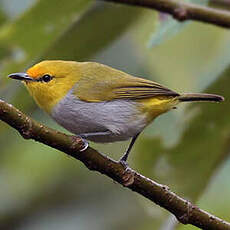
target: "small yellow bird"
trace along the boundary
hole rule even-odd
[[[96,142],[107,142],[124,141],[133,138],[127,150],[120,160],[121,162],[125,164],[131,149],[138,136],[148,124],[149,124],[158,116],[168,111],[176,106],[179,102],[194,101],[210,101],[219,102],[225,99],[221,96],[210,94],[179,94],[157,83],[151,81],[136,77],[102,64],[91,62],[81,62],[54,60],[41,62],[28,69],[26,73],[13,73],[8,76],[13,79],[22,80],[25,85],[39,106],[47,112],[55,121],[68,130],[73,133],[81,136],[82,138]],[[86,145],[84,149],[88,148],[88,144],[85,140]]]

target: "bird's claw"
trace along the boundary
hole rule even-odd
[[[88,142],[81,136],[77,135],[79,136],[71,136],[72,138],[73,144],[72,142],[72,147],[74,150],[77,146],[78,151],[81,152],[85,151],[89,146]],[[79,145],[80,143],[80,147],[78,147]]]
[[[83,143],[82,148],[78,151],[83,152],[89,147],[89,143],[81,136],[81,138]]]

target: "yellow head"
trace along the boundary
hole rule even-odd
[[[80,79],[81,75],[80,67],[80,63],[71,61],[61,61],[56,60],[52,61],[43,61],[39,63],[28,69],[26,73],[19,73],[11,74],[10,77],[16,79],[23,80],[23,81],[30,93],[33,97],[39,106],[45,110],[46,112],[50,113],[54,105],[56,105],[78,81]]]

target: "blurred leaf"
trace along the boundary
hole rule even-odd
[[[45,52],[44,58],[49,59],[59,59],[57,58],[80,61],[87,60],[91,55],[95,55],[96,52],[110,44],[116,39],[138,20],[141,15],[143,14],[144,10],[139,8],[135,8],[128,6],[114,6],[114,4],[99,4],[97,7],[90,11],[76,23],[56,42]]]
[[[171,147],[165,147],[160,139],[146,138],[142,138],[142,142],[139,142],[137,159],[135,161],[137,165],[146,176],[157,178],[161,183],[166,184],[174,191],[180,195],[193,201],[197,199],[201,195],[209,180],[215,170],[229,153],[230,123],[229,124],[230,108],[230,102],[228,101],[219,104],[193,104],[186,109],[185,114],[193,114],[188,120],[184,114],[184,120],[181,121],[186,128],[178,143]],[[214,92],[222,95],[226,98],[230,98],[230,92],[228,89],[230,69],[229,67],[223,74],[222,77],[209,88],[208,92]],[[217,118],[221,116],[221,120]]]
[[[50,58],[58,58],[65,59],[68,55],[68,59],[74,59],[77,55],[79,58],[94,54],[97,50],[101,49],[106,45],[110,43],[129,27],[134,21],[138,19],[138,15],[141,15],[142,10],[138,10],[131,7],[109,7],[111,6],[104,7],[100,3],[99,6],[94,7],[89,13],[82,17],[82,18],[79,22],[75,22],[73,27],[72,27],[64,33],[55,45],[46,52],[45,59]],[[31,103],[33,103],[31,97],[29,97],[25,89],[23,88],[17,92],[17,89],[12,87],[7,87],[7,91],[13,95],[8,94],[8,98],[14,98],[14,105],[20,109],[26,111],[26,108],[31,109]],[[123,22],[124,18],[122,16],[118,21],[115,16],[119,13],[123,13],[121,14],[127,16],[126,23]],[[52,53],[57,53],[58,51],[60,56],[51,57]],[[6,99],[6,90],[2,90],[3,94],[5,94],[1,96]],[[8,63],[9,68],[14,68],[14,64]],[[84,38],[92,39],[89,41],[89,45],[85,45],[87,40]],[[108,17],[111,17],[111,22],[105,19]],[[13,82],[11,83],[19,85],[19,82]],[[107,29],[109,33],[104,33]],[[97,37],[93,37],[95,33]],[[75,57],[71,57],[71,55],[75,55]],[[22,102],[21,98],[24,98],[23,102]],[[35,56],[37,54],[33,53]],[[65,58],[65,53],[67,55]],[[97,43],[94,41],[98,41]]]
[[[2,9],[2,10],[9,20],[12,20],[19,17],[19,16],[27,10],[33,5],[34,5],[36,0],[23,0],[17,1],[19,0],[9,0],[11,1],[6,0],[2,0],[0,1],[0,5]]]
[[[18,18],[11,22],[4,24],[0,29],[0,49],[3,51],[7,49],[4,53],[2,52],[0,84],[0,92],[1,98],[10,100],[12,102],[14,98],[14,105],[19,107],[20,109],[24,108],[24,111],[32,105],[32,99],[25,95],[26,91],[25,89],[17,86],[22,85],[18,82],[8,81],[7,75],[12,72],[22,71],[26,66],[32,63],[42,55],[61,34],[65,33],[70,26],[81,18],[86,11],[92,6],[92,0],[81,0],[75,1],[71,0],[65,1],[61,0],[57,2],[53,0],[50,1],[40,0]],[[13,84],[6,87],[6,82]],[[54,5],[57,7],[53,10]],[[23,102],[20,98],[24,98]],[[1,49],[2,46],[5,49]]]
[[[11,211],[7,212],[6,208],[12,208],[11,200],[16,205],[22,203],[21,207],[23,208],[35,199],[39,199],[38,194],[43,193],[48,186],[53,183],[60,183],[62,177],[67,181],[72,174],[68,172],[71,168],[68,160],[65,161],[60,153],[55,154],[56,151],[46,146],[40,147],[40,145],[32,142],[22,140],[20,136],[7,126],[1,126],[4,130],[4,138],[0,137],[1,155],[1,163],[2,167],[5,171],[9,171],[18,176],[23,181],[18,189],[17,180],[10,180],[7,175],[1,179],[11,185],[16,194],[21,193],[20,198],[14,194],[5,194],[6,198],[2,195],[5,201],[4,217],[10,216]],[[58,52],[59,58],[78,59],[87,58],[113,41],[117,38],[137,20],[143,10],[127,7],[117,7],[105,6],[101,5],[93,7],[89,13],[83,15],[79,21],[75,21],[73,25],[66,29],[61,36],[56,36],[57,42],[49,40],[52,45],[46,46],[45,42],[42,49],[44,54],[42,54],[43,58],[49,58],[54,53]],[[24,89],[17,91],[13,86],[8,88],[10,96],[16,106],[24,111],[29,110],[35,116],[34,112],[31,105],[32,100]],[[15,61],[5,66],[10,69],[16,68]],[[44,122],[45,118],[41,112],[37,118]],[[125,21],[125,16],[118,19],[115,17],[120,13],[127,16]],[[79,169],[72,171],[80,177]],[[36,53],[31,51],[34,60],[37,58]],[[88,38],[91,45],[85,45]],[[29,52],[32,47],[27,47]],[[57,127],[52,123],[51,127]],[[26,65],[20,62],[19,65]],[[111,20],[105,20],[109,17]],[[41,163],[45,160],[45,164]],[[14,199],[10,196],[15,196]],[[88,174],[84,174],[86,177]],[[75,161],[73,165],[75,166]]]
[[[0,8],[0,25],[1,27],[3,23],[4,24],[7,20],[7,18],[3,10]],[[9,51],[7,47],[3,46],[0,46],[0,59],[4,58],[3,57],[7,55],[8,51]]]
[[[151,26],[150,22],[155,18],[149,13],[146,17],[140,20],[133,34],[137,34],[139,36],[134,37],[134,46],[138,48],[137,53],[142,60],[142,62],[145,66],[145,74],[149,79],[157,81],[164,84],[172,89],[182,92],[200,91],[204,89],[221,74],[223,70],[227,67],[230,62],[230,46],[229,48],[230,37],[228,31],[223,29],[198,23],[191,23],[177,36],[172,38],[171,40],[151,49],[146,48],[145,44],[146,39],[149,35],[148,31],[150,30]]]
[[[44,52],[60,35],[64,33],[71,24],[75,23],[90,6],[91,0],[80,0],[76,1],[70,0],[65,1],[63,0],[58,1],[52,0],[48,1],[44,0],[40,0],[31,8],[22,15],[22,16],[11,23],[7,23],[4,27],[1,27],[0,34],[0,46],[7,46],[11,48],[11,55],[5,64],[3,74],[23,68],[28,64],[32,62],[44,53]],[[52,9],[55,5],[55,10]]]
[[[44,9],[39,10],[36,14],[30,15],[40,2],[36,4],[17,20],[0,28],[0,49],[4,46],[9,53],[4,54],[5,60],[0,62],[4,74],[13,71],[20,71],[27,66],[42,59],[48,59],[55,58],[81,61],[90,59],[110,63],[114,66],[121,62],[124,71],[158,80],[177,90],[192,89],[199,91],[215,80],[229,63],[230,58],[229,45],[230,37],[228,32],[217,28],[198,23],[192,23],[177,36],[161,45],[152,49],[146,49],[146,38],[150,37],[153,25],[156,20],[156,12],[133,7],[126,7],[115,4],[93,4],[87,3],[72,21],[68,15],[69,23],[63,23],[56,18],[75,13],[66,5],[71,3],[48,1],[42,0]],[[55,225],[54,229],[72,226],[82,229],[94,228],[96,221],[98,229],[138,229],[157,229],[168,216],[167,212],[144,199],[119,187],[102,177],[88,171],[77,162],[70,159],[52,149],[30,141],[23,141],[16,132],[1,123],[1,129],[6,131],[0,133],[1,159],[0,175],[2,212],[10,227],[14,224],[18,228],[18,223],[22,225],[21,229],[41,229]],[[161,183],[166,183],[181,195],[194,199],[200,195],[208,182],[214,170],[221,162],[227,152],[224,145],[228,142],[225,137],[229,135],[228,130],[227,118],[229,114],[229,103],[216,105],[195,104],[187,109],[185,114],[180,114],[174,111],[163,117],[149,128],[149,136],[146,140],[143,135],[138,141],[141,154],[136,157],[138,171],[147,176],[154,177]],[[19,86],[18,82],[13,82],[1,91],[1,96],[38,120],[52,127],[57,128],[55,124],[36,108],[25,89]],[[108,145],[100,145],[101,152],[109,153],[114,151],[114,157],[119,159],[119,147],[127,143]],[[228,97],[227,87],[229,83],[225,75],[221,81],[214,85],[210,92],[221,92],[223,84]],[[24,19],[24,34],[22,28],[18,23],[27,15],[34,16],[34,25],[38,25],[38,29],[30,25],[28,30]],[[47,34],[42,33],[42,25],[57,22],[59,28]],[[152,138],[155,128],[161,138]],[[112,212],[114,203],[120,212]],[[71,4],[83,4],[83,0]],[[66,14],[61,14],[62,8],[66,10]],[[221,118],[213,118],[221,113]],[[26,57],[24,61],[22,47]],[[51,9],[49,4],[54,4]],[[133,29],[130,34],[129,28]],[[129,215],[132,208],[133,213]]]
[[[230,166],[230,159],[228,156],[228,159],[224,160],[222,165],[214,173],[214,177],[213,175],[212,179],[200,198],[197,202],[197,205],[203,209],[215,215],[220,217],[225,220],[229,221],[230,205],[230,199],[229,195],[230,191],[229,174]],[[187,226],[179,225],[177,229],[180,230],[191,230],[198,229],[193,226]]]
[[[7,18],[3,10],[0,8],[0,27],[7,19]]]
[[[93,7],[92,7],[90,11],[81,17],[76,21],[64,32],[62,36],[56,38],[57,41],[51,43],[49,47],[39,59],[60,59],[77,60],[79,61],[83,59],[88,60],[91,55],[95,55],[96,52],[102,49],[106,46],[110,44],[129,28],[143,13],[143,9],[139,9],[135,8],[122,6],[123,7],[111,7],[111,4],[107,4],[104,6],[103,4],[99,4]],[[14,95],[14,104],[15,106],[25,110],[31,106],[32,100],[28,95],[24,88],[17,93],[17,90],[7,90],[9,92]],[[9,69],[16,68],[14,64],[9,63]],[[122,15],[117,20],[116,16],[118,13]],[[21,98],[25,98],[22,105]],[[12,98],[12,95],[8,95],[7,99],[8,98]],[[112,20],[107,20],[108,16]],[[5,94],[6,90],[1,91]],[[16,85],[18,83],[12,82]],[[105,34],[104,31],[108,31]],[[2,98],[6,98],[5,96]]]
[[[159,14],[156,27],[155,30],[150,39],[148,46],[151,47],[159,45],[160,43],[172,38],[175,35],[183,29],[189,22],[180,22],[168,14],[160,13]],[[189,2],[194,4],[207,5],[209,1],[210,0],[184,0],[185,2]]]
[[[153,34],[150,39],[148,46],[151,47],[159,45],[160,43],[165,41],[171,38],[183,29],[188,23],[189,22],[179,22],[171,16],[160,13],[159,12],[159,17],[156,28]],[[160,19],[163,18],[164,16],[164,19]]]

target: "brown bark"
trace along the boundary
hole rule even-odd
[[[230,13],[227,11],[223,10],[219,10],[208,7],[201,6],[196,4],[186,3],[182,1],[174,0],[102,0],[102,1],[118,3],[131,5],[135,6],[139,6],[152,9],[158,10],[158,11],[170,14],[176,19],[179,21],[192,20],[198,21],[215,25],[220,26],[226,28],[230,28]]]
[[[174,214],[181,223],[186,224],[191,224],[202,229],[217,230],[230,230],[230,224],[200,209],[196,206],[172,192],[167,186],[159,184],[156,182],[144,176],[129,168],[125,169],[120,163],[113,160],[108,157],[103,155],[94,149],[89,147],[83,152],[79,151],[83,148],[83,143],[80,137],[75,137],[67,135],[49,128],[35,121],[24,114],[11,105],[1,100],[0,101],[0,119],[14,128],[26,139],[32,139],[57,149],[65,153],[82,162],[88,169],[97,171],[107,176],[133,191],[138,193]]]

